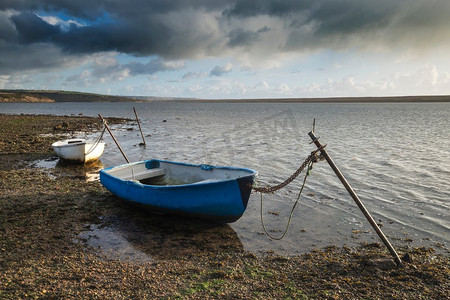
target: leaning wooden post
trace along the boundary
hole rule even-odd
[[[140,122],[136,111],[135,107],[133,107],[134,113],[136,117],[136,118],[139,128],[142,138],[143,142],[144,147],[146,144],[142,130]]]
[[[106,128],[114,141],[118,147],[124,157],[127,162],[127,163],[131,163],[130,162],[126,155],[122,149],[120,145],[114,136],[112,132],[107,124],[106,120],[100,115],[102,114],[98,114],[98,115],[103,122]]]
[[[314,143],[320,150],[322,155],[327,161],[339,179],[365,216],[373,228],[386,246],[390,252],[398,266],[402,265],[402,261],[391,244],[387,238],[378,226],[371,215],[345,178],[326,151],[322,145],[319,140],[315,135],[312,130],[309,135]]]

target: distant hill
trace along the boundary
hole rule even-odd
[[[78,92],[74,91],[63,91],[41,90],[12,90],[0,89],[0,102],[140,102],[163,101],[177,101],[196,100],[198,99],[186,98],[163,97],[145,96],[120,96]]]
[[[261,99],[206,99],[184,98],[164,97],[142,96],[116,96],[70,91],[25,90],[5,90],[0,90],[0,102],[144,102],[161,101],[184,102],[234,102],[261,103],[270,102],[274,103],[278,102],[291,103],[320,103],[335,102],[339,103],[356,102],[444,102],[450,102],[450,95],[434,96],[402,96],[380,97],[339,97],[317,98],[283,98]]]
[[[25,93],[12,93],[5,91],[0,91],[0,102],[55,102],[55,101],[51,99],[41,95],[33,95]]]
[[[89,93],[58,91],[27,90],[0,90],[0,102],[139,102],[140,100],[129,97],[121,96],[113,96]]]

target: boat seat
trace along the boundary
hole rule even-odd
[[[165,170],[161,168],[154,168],[152,169],[140,169],[131,171],[130,170],[128,175],[123,177],[124,180],[132,180],[137,181],[145,179],[147,179],[163,175],[165,175]]]
[[[207,179],[200,181],[192,183],[194,184],[198,184],[209,183],[221,181],[221,179],[213,178],[209,179]]]

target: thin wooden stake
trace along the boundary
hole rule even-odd
[[[371,215],[345,178],[333,161],[318,139],[312,130],[309,135],[316,146],[320,149],[322,155],[327,161],[339,179],[358,206],[364,215],[371,225],[383,242],[390,252],[398,266],[402,266],[402,261],[391,244],[387,238],[378,226]]]
[[[136,107],[133,107],[134,113],[136,117],[136,120],[138,124],[141,135],[142,137],[144,147],[146,144],[142,130],[140,122],[138,117],[137,112],[135,108]]]
[[[107,124],[106,120],[100,115],[102,114],[98,114],[98,115],[103,122],[106,128],[114,141],[127,162],[127,163],[131,163],[130,162],[126,155],[122,149],[120,145],[116,139],[112,132]]]

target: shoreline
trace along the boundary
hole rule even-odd
[[[107,95],[66,91],[12,90],[0,89],[0,103],[37,103],[46,102],[50,103],[67,102],[138,102],[142,103],[161,102],[207,103],[443,103],[450,102],[450,95],[426,95],[404,96],[383,96],[361,97],[319,97],[315,98],[299,97],[266,98],[256,99],[210,99],[171,97],[137,96],[127,96]]]
[[[445,298],[450,294],[449,279],[450,273],[449,256],[435,253],[432,248],[407,248],[397,249],[401,257],[405,258],[404,268],[392,266],[390,254],[380,243],[364,244],[356,248],[332,246],[301,255],[288,257],[270,253],[259,257],[244,250],[237,237],[225,226],[212,225],[205,222],[167,216],[152,215],[127,205],[106,191],[99,182],[87,182],[87,174],[98,170],[99,165],[79,166],[56,163],[57,167],[44,169],[33,165],[37,160],[56,161],[50,145],[63,134],[80,131],[100,130],[101,122],[97,118],[74,116],[24,115],[0,115],[0,233],[0,266],[4,273],[0,275],[0,298],[56,297],[61,298],[131,298],[159,297],[168,298],[317,298],[326,299],[355,298]],[[91,245],[83,234],[94,228],[118,231],[133,248],[147,255],[148,261],[108,257]],[[107,118],[109,122],[125,122],[128,120]]]
[[[450,102],[450,96],[414,96],[370,97],[335,97],[313,98],[278,98],[256,99],[202,99],[180,100],[165,100],[168,102],[183,102],[206,103],[443,103]]]

